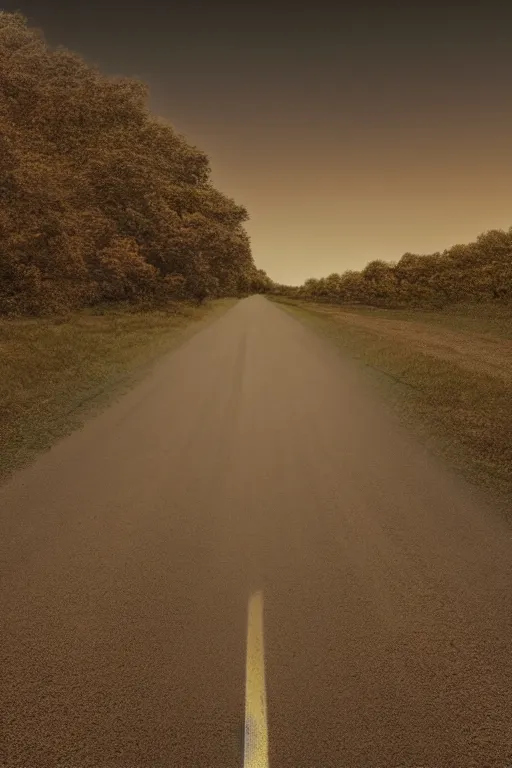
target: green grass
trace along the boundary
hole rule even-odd
[[[80,427],[89,416],[103,408],[141,379],[159,356],[175,347],[234,304],[237,300],[221,299],[202,307],[183,304],[164,310],[141,311],[130,308],[98,308],[73,313],[65,317],[37,319],[0,319],[0,354],[2,362],[2,374],[0,382],[0,480],[4,480],[15,470],[24,465],[60,438]]]
[[[372,382],[391,404],[406,425],[414,431],[420,440],[473,483],[488,491],[496,501],[510,508],[512,497],[512,385],[504,380],[475,370],[463,369],[453,362],[425,352],[410,339],[405,340],[382,331],[382,322],[374,328],[352,324],[344,311],[326,314],[325,307],[317,308],[312,304],[287,300],[279,305],[331,340],[366,369]],[[438,334],[442,328],[462,331],[466,339],[471,333],[488,334],[495,339],[510,339],[512,326],[510,309],[500,308],[487,315],[474,310],[469,316],[460,311],[440,313],[363,309],[359,308],[358,313],[381,318],[412,320],[430,325],[433,334]]]

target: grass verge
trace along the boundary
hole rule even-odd
[[[371,380],[392,404],[404,423],[426,444],[469,480],[487,491],[508,509],[512,506],[512,313],[511,308],[498,308],[490,312],[484,308],[459,308],[454,312],[434,313],[338,307],[286,300],[278,302],[283,308],[332,340],[371,374]]]
[[[141,379],[158,357],[181,343],[236,303],[236,299],[221,299],[201,307],[180,304],[166,310],[136,310],[132,308],[97,308],[73,313],[65,317],[37,319],[0,319],[0,354],[2,375],[0,379],[0,482],[58,440],[81,426],[88,417],[102,409]]]

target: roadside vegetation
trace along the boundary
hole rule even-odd
[[[70,50],[49,47],[41,31],[30,27],[21,13],[0,13],[0,480],[82,422],[86,415],[136,380],[150,362],[242,296],[260,291],[268,278],[254,263],[246,230],[247,210],[212,186],[208,156],[177,133],[171,125],[148,112],[148,88],[139,80],[105,76]]]
[[[211,183],[208,157],[164,121],[148,112],[148,88],[140,81],[122,77],[107,77],[74,53],[62,48],[50,49],[40,31],[29,26],[21,14],[0,12],[0,316],[41,316],[98,304],[122,302],[164,304],[169,301],[191,299],[200,303],[210,298],[241,295],[256,291],[263,273],[254,266],[248,237],[243,226],[248,217],[246,209],[217,190]]]
[[[107,405],[141,379],[155,361],[217,317],[235,303],[236,299],[218,299],[201,306],[182,303],[162,309],[142,309],[131,306],[107,306],[75,311],[64,315],[41,318],[0,319],[0,352],[2,363],[2,374],[0,378],[0,482],[62,437],[81,426],[90,415]]]
[[[472,483],[481,487],[508,511],[512,505],[512,305],[459,305],[439,311],[386,310],[351,305],[346,307],[279,297],[273,297],[288,311],[330,339],[367,371],[378,392],[386,397],[403,421],[431,451],[442,457]]]
[[[41,31],[30,27],[21,13],[0,13],[0,479],[78,424],[86,413],[139,375],[149,361],[183,337],[185,331],[226,308],[231,300],[253,293],[264,293],[325,332],[374,372],[412,425],[475,481],[512,497],[512,229],[486,231],[473,242],[428,255],[406,253],[395,263],[373,260],[362,270],[308,279],[301,287],[277,284],[255,266],[246,230],[247,210],[212,186],[208,156],[175,131],[171,125],[149,112],[147,87],[139,80],[106,76],[71,51],[48,46]]]
[[[274,284],[269,291],[272,295],[344,305],[358,305],[394,309],[408,308],[438,310],[458,304],[508,304],[512,302],[512,227],[508,230],[491,230],[482,234],[472,243],[455,245],[445,251],[427,255],[406,253],[396,262],[372,261],[361,271],[348,270],[340,274],[335,273],[323,278],[310,278],[301,286],[290,286]]]
[[[484,232],[472,243],[455,245],[441,252],[425,255],[406,253],[396,262],[372,261],[361,271],[351,270],[321,278],[309,278],[302,286],[272,285],[267,295],[329,337],[366,367],[411,428],[431,447],[474,482],[489,490],[511,507],[512,491],[512,233],[512,228]]]

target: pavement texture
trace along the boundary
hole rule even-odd
[[[4,768],[241,768],[247,610],[249,596],[258,589],[263,595],[270,768],[424,768],[512,766],[512,525],[416,442],[366,385],[363,373],[326,341],[261,296],[243,301],[157,364],[140,385],[0,488],[0,546],[2,555],[0,708],[2,715],[0,765]]]

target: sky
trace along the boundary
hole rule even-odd
[[[398,260],[404,252],[429,253],[472,240],[482,231],[512,226],[512,5],[504,2],[449,3],[335,2],[294,3],[145,0],[137,3],[97,0],[80,3],[63,0],[0,0],[1,10],[19,10],[44,31],[49,43],[70,47],[106,73],[140,77],[150,85],[152,111],[170,120],[176,129],[210,156],[214,184],[249,210],[248,228],[255,262],[278,282],[295,285],[312,276],[319,277],[348,269],[359,269],[372,259]]]

